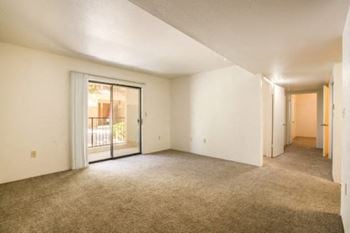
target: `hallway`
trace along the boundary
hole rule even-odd
[[[322,155],[322,150],[315,148],[315,138],[308,138],[298,137],[293,140],[293,145],[287,146],[284,154],[278,157],[271,159],[265,158],[265,165],[272,165],[282,169],[286,169],[290,172],[300,172],[304,174],[324,179],[332,182],[332,161],[324,158]]]
[[[332,182],[332,161],[324,158],[322,155],[322,150],[315,148],[315,138],[308,138],[296,137],[291,145],[287,146],[284,154],[275,158],[264,158],[264,167],[270,170],[270,172],[275,173],[273,183],[281,185],[281,189],[284,194],[279,196],[280,200],[287,199],[291,209],[296,211],[293,215],[300,211],[302,211],[298,214],[305,214],[311,212],[311,219],[315,219],[319,218],[320,223],[314,224],[315,227],[319,224],[320,228],[316,230],[310,230],[309,232],[343,232],[340,214],[340,185]],[[330,227],[328,230],[322,229],[323,224]],[[306,230],[300,232],[307,232]],[[273,193],[277,191],[276,189]]]

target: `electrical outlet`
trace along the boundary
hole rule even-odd
[[[32,150],[30,154],[31,158],[36,158],[37,156],[37,151],[34,150],[33,152]]]
[[[161,136],[158,136],[158,140],[161,140]]]
[[[207,144],[205,143],[207,143],[207,139],[205,137],[203,140],[203,143]]]

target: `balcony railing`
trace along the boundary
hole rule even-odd
[[[114,130],[111,130],[110,118],[102,117],[88,117],[88,147],[90,148],[106,146],[111,145],[111,135],[113,138],[113,143],[122,143],[126,142],[126,125],[125,118],[120,118],[116,119],[112,126]]]

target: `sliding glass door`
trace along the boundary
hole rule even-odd
[[[136,154],[140,153],[140,89],[138,88],[122,86],[113,86],[113,156],[118,157],[132,154]]]
[[[102,160],[137,154],[141,153],[141,89],[137,87],[110,84],[94,82],[89,83],[88,101],[89,105],[88,106],[88,150],[89,162],[94,162]]]
[[[89,83],[88,88],[88,157],[89,161],[94,161],[107,159],[111,157],[111,118],[112,108],[111,101],[112,89],[112,85],[106,84],[93,83]]]

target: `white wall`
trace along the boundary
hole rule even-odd
[[[295,136],[298,137],[312,137],[316,138],[317,134],[317,95],[314,93],[311,93],[307,94],[301,94],[295,95]]]
[[[346,21],[343,37],[343,68],[342,72],[343,86],[343,102],[344,110],[343,121],[344,125],[343,129],[344,131],[342,143],[342,175],[341,208],[341,212],[345,233],[350,233],[350,111],[350,49],[350,16],[348,11],[347,23]],[[346,188],[347,186],[347,193],[345,192]]]
[[[83,72],[144,82],[146,83],[143,89],[144,112],[148,116],[144,118],[143,135],[143,152],[152,152],[170,148],[170,81],[152,76],[85,61],[3,43],[0,43],[0,105],[2,110],[0,116],[1,127],[0,136],[0,183],[12,181],[54,172],[70,169],[69,138],[69,120],[70,116],[69,111],[69,71],[73,70]],[[29,153],[33,150],[37,151],[37,158],[31,158]]]
[[[217,70],[209,72],[201,73],[188,77],[177,78],[172,81],[172,138],[172,148],[177,150],[186,151],[209,156],[260,166],[262,165],[262,101],[261,80],[256,76],[237,66]]]
[[[343,130],[343,124],[342,109],[343,111],[342,94],[343,96],[342,89],[343,86],[342,81],[342,64],[336,64],[333,69],[333,80],[334,84],[333,88],[334,102],[333,101],[334,107],[333,130],[333,162],[332,167],[333,178],[335,182],[340,183],[341,181],[341,162],[342,144],[343,136],[342,138]]]

